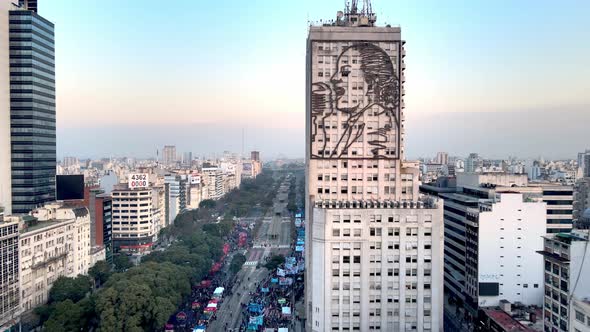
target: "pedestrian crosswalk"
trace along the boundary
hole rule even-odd
[[[244,264],[244,266],[256,266],[258,263],[258,261],[246,261]]]

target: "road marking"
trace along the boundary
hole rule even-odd
[[[258,263],[258,261],[248,261],[244,263],[244,266],[256,266]]]

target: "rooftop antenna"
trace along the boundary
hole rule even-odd
[[[357,14],[358,14],[358,0],[352,0],[352,4],[350,10],[350,14],[354,15]]]
[[[245,158],[244,157],[244,128],[242,128],[242,144],[241,159]]]

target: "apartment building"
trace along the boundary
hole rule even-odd
[[[112,191],[112,221],[113,243],[115,251],[119,251],[137,253],[144,253],[150,250],[156,238],[160,222],[159,220],[160,216],[159,205],[154,203],[153,195],[154,191],[151,187],[144,187],[131,189],[127,184],[117,184]]]
[[[90,251],[90,220],[88,209],[84,207],[69,207],[58,204],[47,204],[43,207],[33,210],[30,215],[19,217],[11,217],[11,220],[19,221],[21,226],[20,237],[20,275],[21,305],[23,312],[29,311],[40,305],[46,303],[50,289],[57,278],[61,276],[74,277],[80,274],[86,274],[91,266]]]
[[[544,292],[545,290],[543,315],[544,323],[544,331],[551,332],[557,332],[576,331],[576,325],[578,330],[582,331],[579,323],[589,324],[586,318],[588,316],[587,303],[590,296],[590,262],[586,256],[590,256],[590,251],[588,230],[573,230],[573,232],[550,234],[544,237],[544,248],[538,252],[544,257]]]

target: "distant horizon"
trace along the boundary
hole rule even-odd
[[[541,157],[554,160],[577,159],[577,153],[590,148],[586,133],[590,118],[590,108],[580,107],[571,109],[510,112],[452,112],[423,115],[406,112],[406,141],[407,160],[414,160],[423,157],[433,157],[438,152],[447,152],[451,155],[465,157],[473,151],[488,159],[506,159],[512,156],[522,159],[529,159]],[[279,155],[289,158],[305,158],[305,143],[304,128],[260,128],[229,126],[217,123],[197,124],[179,125],[144,125],[136,127],[117,125],[106,127],[85,127],[71,128],[58,126],[58,159],[68,156],[78,156],[91,159],[113,157],[153,158],[164,145],[176,145],[178,155],[188,151],[198,156],[221,155],[225,150],[240,154],[242,143],[242,129],[244,129],[244,156],[255,150],[260,151],[263,159],[276,159]],[[510,146],[498,144],[496,140],[513,136]],[[453,125],[457,123],[471,123],[460,132]],[[284,143],[277,146],[275,138],[280,138]],[[140,136],[144,132],[154,133],[148,137]],[[119,148],[121,142],[132,149]],[[568,120],[568,125],[560,125],[564,118]],[[304,126],[303,113],[299,123]],[[219,142],[219,137],[224,137],[222,146]],[[109,135],[103,136],[108,129]]]

